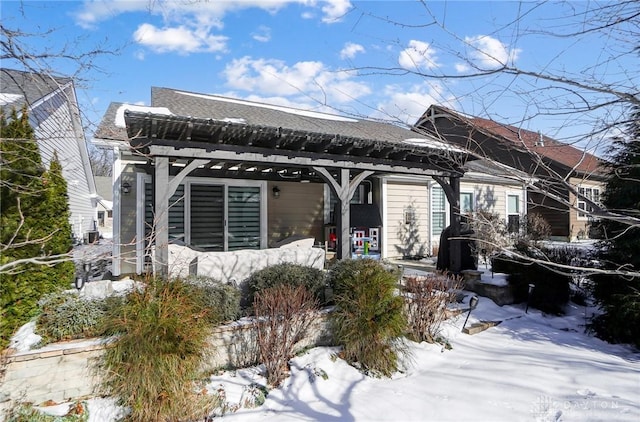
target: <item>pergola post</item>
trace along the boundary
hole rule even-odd
[[[166,278],[169,272],[168,263],[169,221],[169,200],[185,177],[195,169],[200,166],[207,164],[211,160],[203,159],[194,159],[186,166],[169,182],[169,157],[155,157],[155,209],[154,227],[155,243],[155,258],[156,275],[162,278]]]
[[[314,167],[313,169],[319,173],[328,183],[331,188],[336,195],[340,212],[336,216],[336,233],[338,238],[336,255],[337,259],[346,259],[351,258],[350,219],[350,201],[354,194],[359,184],[367,177],[374,173],[373,171],[363,171],[356,176],[350,182],[350,173],[349,169],[340,169],[340,182],[336,181],[334,177],[323,167]]]
[[[154,180],[155,184],[154,230],[155,244],[155,274],[162,278],[166,278],[168,274],[168,201],[171,195],[168,191],[169,181],[169,161],[168,157],[155,157],[155,176]]]
[[[449,199],[450,203],[451,227],[451,235],[452,239],[450,245],[450,261],[449,266],[451,271],[456,274],[460,273],[462,266],[462,240],[460,239],[461,229],[460,200],[460,177],[450,177],[449,182],[452,193],[452,198]]]

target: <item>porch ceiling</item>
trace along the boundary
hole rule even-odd
[[[364,170],[373,170],[379,173],[395,173],[450,176],[462,176],[462,166],[469,157],[461,150],[446,146],[406,130],[394,141],[309,131],[198,118],[130,111],[125,111],[125,120],[130,144],[137,155],[168,156],[177,170],[193,158],[211,159],[209,163],[198,168],[192,173],[217,177],[237,177],[262,179],[322,182],[322,178],[310,167],[318,166],[337,171],[341,168]]]

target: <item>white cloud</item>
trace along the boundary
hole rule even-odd
[[[311,8],[317,8],[320,2],[322,14],[322,21],[326,23],[338,22],[341,18],[352,6],[349,0],[325,0],[318,2],[314,0],[248,0],[224,1],[220,0],[200,1],[166,0],[102,0],[100,1],[84,1],[81,7],[74,15],[77,24],[86,29],[92,29],[101,22],[111,19],[121,14],[133,12],[145,12],[155,15],[161,15],[167,23],[183,23],[189,20],[199,20],[201,24],[211,26],[214,21],[221,27],[224,16],[230,12],[246,9],[256,8],[275,13],[290,4],[299,4]],[[308,10],[302,13],[304,17],[312,16],[312,11]]]
[[[366,84],[356,81],[353,74],[345,71],[333,71],[325,67],[324,63],[317,61],[308,61],[298,62],[291,66],[280,60],[256,59],[249,57],[232,60],[225,68],[224,73],[228,86],[234,89],[264,93],[265,95],[292,96],[316,98],[322,103],[326,102],[347,103],[370,93],[370,89]]]
[[[350,58],[348,59],[354,58],[356,54],[360,53],[364,53],[365,51],[364,47],[362,45],[350,42],[346,42],[342,50],[340,52],[340,57],[343,59]]]
[[[271,30],[268,26],[261,25],[251,34],[254,40],[261,42],[267,42],[271,40]]]
[[[177,27],[157,28],[153,25],[146,23],[140,25],[133,35],[135,41],[140,44],[150,48],[156,52],[162,53],[169,52],[177,52],[181,54],[187,54],[197,52],[209,52],[224,51],[226,48],[227,37],[218,35],[211,35],[206,28],[199,28],[193,29],[182,26]]]
[[[114,17],[120,14],[132,12],[136,12],[148,10],[150,2],[142,0],[112,0],[110,1],[85,1],[79,11],[75,13],[76,23],[86,29],[92,29],[100,22]]]
[[[342,17],[353,7],[349,0],[327,0],[322,7],[322,10],[324,14],[322,21],[325,23],[335,23],[341,21]]]
[[[435,49],[431,47],[429,43],[412,39],[409,43],[408,47],[401,52],[398,59],[399,65],[403,68],[412,71],[419,71],[424,68],[431,69],[438,66],[436,53]]]
[[[460,73],[466,72],[470,70],[470,66],[464,63],[456,63],[455,66],[456,71]]]
[[[508,46],[500,41],[492,37],[484,35],[479,35],[472,37],[465,37],[465,45],[467,53],[467,58],[472,66],[482,70],[488,70],[495,69],[514,62],[518,57],[521,51],[520,49],[515,49],[509,50]],[[467,69],[462,68],[462,71],[466,71]]]
[[[432,82],[425,82],[420,84],[414,85],[408,89],[393,85],[386,86],[383,94],[384,100],[377,105],[377,111],[371,117],[387,120],[402,122],[406,124],[414,124],[422,115],[431,104],[438,104],[453,108],[453,96],[449,95],[445,95],[445,88],[440,84]]]

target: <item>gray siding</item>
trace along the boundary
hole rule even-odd
[[[78,133],[78,121],[74,122],[74,116],[69,101],[75,101],[75,96],[70,86],[65,89],[57,92],[34,107],[31,111],[30,118],[40,150],[43,164],[48,168],[55,150],[62,166],[63,175],[67,183],[69,208],[71,212],[70,221],[74,235],[82,239],[85,232],[94,228],[94,221],[96,217],[96,210],[91,191],[93,184],[91,172],[88,168],[88,155],[83,133]]]

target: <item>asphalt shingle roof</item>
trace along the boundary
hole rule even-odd
[[[19,109],[26,104],[30,106],[42,98],[62,87],[70,82],[70,78],[55,77],[47,75],[2,68],[0,70],[0,95],[2,100],[0,106],[4,108],[14,108]]]

